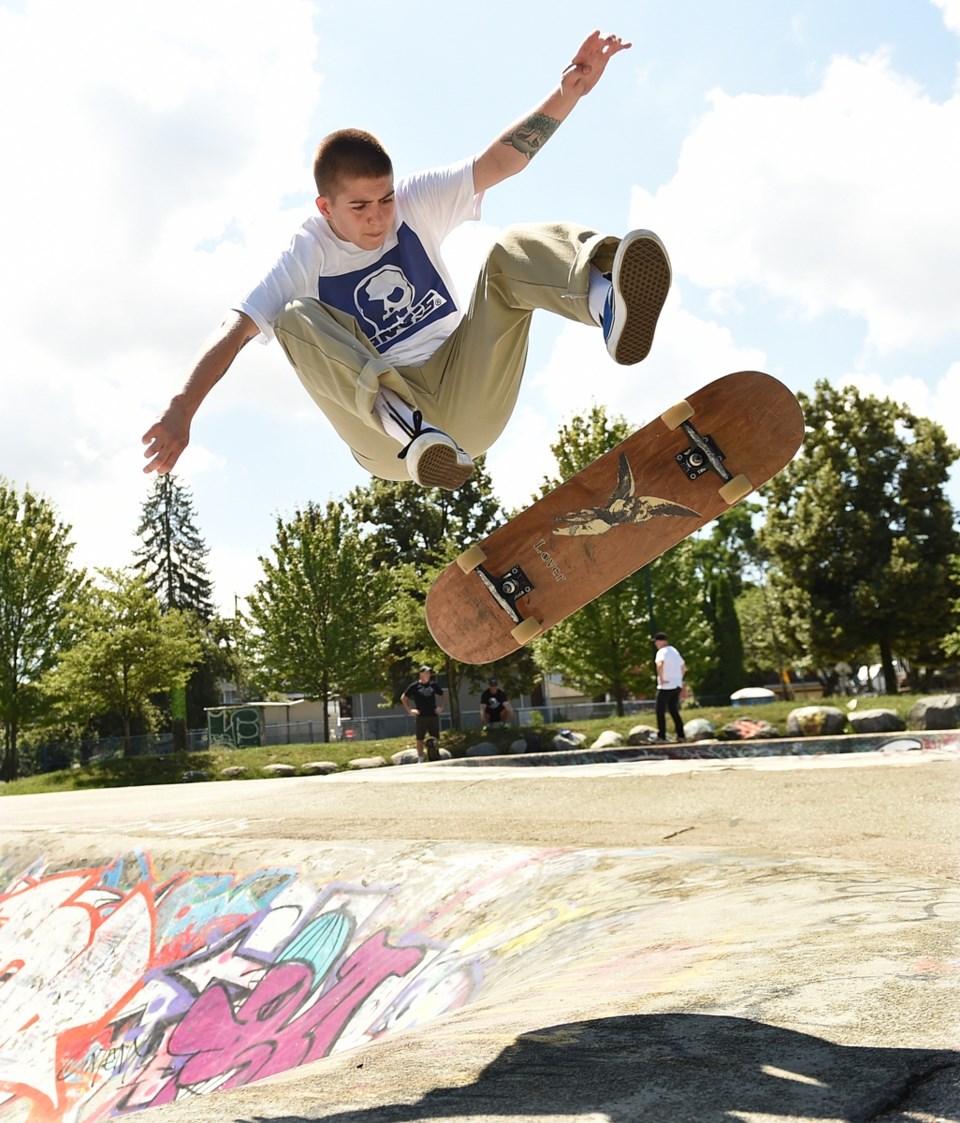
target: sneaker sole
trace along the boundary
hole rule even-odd
[[[473,475],[474,467],[472,463],[464,464],[459,460],[456,450],[449,446],[441,444],[428,448],[421,456],[417,464],[417,481],[423,487],[437,487],[448,490],[455,490]]]
[[[642,361],[649,353],[660,313],[670,289],[671,279],[670,263],[662,244],[652,235],[645,235],[630,242],[614,264],[615,289],[614,296],[614,339],[612,343],[612,355],[619,364],[631,365]]]

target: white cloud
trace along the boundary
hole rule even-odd
[[[945,26],[952,31],[960,34],[960,0],[933,0],[934,5],[942,11]]]
[[[960,410],[956,407],[960,399],[960,362],[954,362],[932,386],[923,379],[910,375],[887,379],[873,372],[853,373],[843,376],[840,383],[854,386],[860,393],[889,399],[902,404],[917,416],[930,418],[942,425],[949,440],[960,447]]]
[[[620,366],[607,356],[599,329],[572,322],[563,325],[544,368],[527,372],[519,407],[505,433],[488,455],[488,465],[498,494],[508,506],[528,503],[532,488],[557,470],[549,445],[555,442],[561,425],[577,413],[587,412],[594,401],[604,404],[609,416],[623,415],[630,424],[640,427],[686,396],[722,374],[749,369],[765,369],[765,356],[759,349],[738,347],[725,327],[698,318],[683,308],[678,289],[672,290],[659,321],[654,346],[649,358],[637,366]]]
[[[936,104],[914,83],[893,71],[885,54],[862,59],[837,58],[829,66],[820,89],[808,97],[711,94],[709,109],[684,142],[675,177],[652,196],[636,188],[632,207],[633,225],[652,226],[666,238],[677,273],[726,296],[764,290],[810,319],[830,309],[842,309],[865,320],[868,345],[878,354],[914,347],[928,348],[960,334],[960,229],[955,195],[960,178],[960,97]]]
[[[4,362],[0,377],[0,475],[44,493],[75,528],[78,562],[89,565],[125,564],[148,483],[142,475],[140,436],[182,381],[190,361],[250,273],[276,254],[278,228],[287,236],[298,220],[283,202],[292,185],[309,184],[309,154],[302,145],[321,84],[314,63],[313,5],[305,0],[274,0],[268,19],[243,19],[229,0],[164,0],[98,0],[76,5],[30,0],[21,15],[0,9],[0,145],[8,171],[0,185],[0,305],[4,310]],[[304,397],[294,378],[273,379],[277,355],[247,358],[228,376],[250,395],[246,404],[273,413],[302,411]],[[198,442],[189,450],[189,472],[224,469]],[[210,413],[224,409],[232,394],[211,396]]]

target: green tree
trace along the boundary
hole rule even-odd
[[[58,667],[45,679],[45,689],[62,716],[84,725],[110,710],[121,716],[126,754],[130,752],[133,721],[141,718],[148,728],[155,728],[157,713],[149,698],[161,691],[184,684],[200,655],[200,645],[186,615],[174,609],[163,614],[160,603],[142,576],[125,571],[106,569],[98,571],[104,583],[91,588],[78,611],[79,638],[61,657]]]
[[[144,502],[137,531],[141,544],[134,552],[134,569],[143,575],[149,588],[155,593],[164,612],[174,608],[189,615],[201,648],[201,656],[184,689],[170,692],[171,723],[178,745],[185,747],[187,725],[203,725],[206,707],[219,702],[218,682],[222,668],[222,653],[217,644],[220,629],[211,626],[214,615],[212,591],[206,560],[209,551],[196,526],[196,517],[190,493],[178,483],[174,474],[156,474],[152,491]]]
[[[625,700],[633,694],[643,693],[650,676],[652,575],[645,569],[626,579],[551,629],[536,645],[537,659],[546,670],[560,673],[565,681],[593,698],[611,694],[622,716]],[[594,403],[587,415],[578,415],[560,429],[557,440],[550,446],[557,463],[558,478],[544,478],[541,487],[542,496],[584,468],[626,438],[632,430],[624,417],[609,418],[605,408]]]
[[[0,777],[9,781],[19,776],[19,738],[27,723],[41,716],[45,702],[40,685],[44,676],[55,666],[62,647],[70,641],[73,628],[73,605],[82,596],[86,575],[69,564],[73,546],[69,538],[70,527],[58,521],[50,504],[27,489],[20,495],[0,477],[0,719],[3,725],[3,757]]]
[[[425,489],[412,482],[393,482],[374,478],[365,486],[354,489],[347,498],[347,503],[356,520],[364,527],[373,549],[373,562],[378,565],[411,564],[421,569],[435,564],[448,556],[451,542],[461,549],[487,535],[505,516],[493,492],[484,457],[477,457],[473,476],[455,492],[438,489]]]
[[[299,691],[324,702],[324,736],[329,741],[328,701],[372,688],[379,682],[379,625],[391,599],[393,584],[388,569],[374,564],[374,547],[337,503],[328,503],[325,512],[311,503],[287,522],[277,519],[277,538],[270,558],[260,558],[264,573],[248,602],[248,618],[254,629],[253,640],[263,681],[273,690]]]
[[[352,492],[347,500],[357,520],[365,527],[373,549],[373,563],[388,567],[395,575],[399,586],[381,630],[383,638],[381,690],[395,702],[409,682],[413,668],[425,662],[445,671],[452,726],[460,728],[459,696],[462,682],[478,683],[478,669],[451,659],[436,646],[425,623],[423,607],[430,586],[443,567],[468,546],[486,536],[507,517],[494,494],[483,456],[478,458],[473,477],[453,493],[440,489],[425,490],[412,482],[397,483],[376,479]],[[513,661],[514,671],[525,686],[532,686],[536,672],[529,654]]]
[[[946,609],[957,586],[948,561],[960,548],[954,513],[944,493],[949,469],[960,454],[947,440],[942,427],[889,400],[860,395],[852,386],[836,388],[821,380],[812,399],[801,394],[809,435],[801,454],[768,485],[769,506],[759,542],[770,560],[772,584],[781,586],[778,604],[789,613],[787,632],[809,631],[812,657],[820,667],[853,660],[850,653],[877,648],[888,692],[897,691],[894,654],[935,665],[947,658],[942,643],[952,624]]]
[[[152,491],[143,504],[140,521],[136,533],[142,543],[134,552],[135,570],[142,575],[148,588],[156,595],[163,610],[175,609],[192,612],[200,621],[208,621],[213,617],[212,588],[206,563],[208,550],[196,527],[192,498],[187,490],[180,486],[173,474],[156,473]]]
[[[951,631],[945,636],[943,646],[947,655],[955,658],[960,656],[960,555],[956,555],[951,560],[954,585],[958,592],[951,605],[954,621]]]
[[[733,692],[745,684],[746,673],[744,659],[744,647],[731,582],[727,574],[721,572],[711,579],[706,588],[705,606],[707,619],[711,627],[714,649],[712,663],[701,680],[699,688],[702,695],[725,703]]]

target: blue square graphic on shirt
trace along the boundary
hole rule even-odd
[[[407,340],[428,325],[456,311],[456,306],[451,294],[416,234],[402,223],[398,230],[398,244],[387,252],[373,265],[361,270],[335,276],[320,276],[318,283],[318,299],[355,317],[377,351],[382,353],[401,339]]]

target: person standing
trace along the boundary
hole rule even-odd
[[[481,723],[484,727],[498,723],[507,723],[511,721],[513,711],[505,692],[501,689],[497,678],[490,678],[488,687],[480,696]]]
[[[656,647],[655,666],[657,678],[656,712],[659,741],[666,741],[666,716],[669,711],[674,723],[678,740],[685,740],[684,726],[680,713],[680,700],[686,666],[678,650],[670,644],[666,633],[658,632],[653,639]]]
[[[403,693],[401,701],[408,713],[415,718],[415,730],[417,754],[420,762],[424,762],[425,740],[430,748],[429,756],[431,760],[440,760],[437,742],[439,735],[439,716],[442,712],[444,691],[434,678],[432,666],[424,665],[419,668],[418,677]]]

